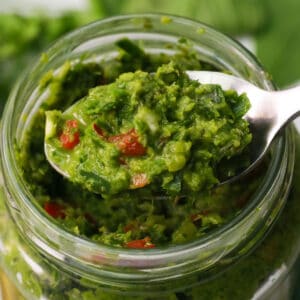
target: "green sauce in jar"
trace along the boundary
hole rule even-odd
[[[90,192],[77,183],[62,177],[51,167],[45,158],[43,146],[46,120],[44,112],[54,110],[63,111],[82,98],[97,86],[113,84],[121,74],[140,70],[153,74],[161,67],[175,61],[174,66],[180,70],[209,69],[214,68],[201,60],[213,63],[217,69],[227,69],[267,89],[273,88],[262,69],[251,56],[235,42],[204,25],[177,17],[172,18],[165,24],[158,15],[116,17],[81,29],[50,49],[44,57],[44,63],[39,64],[15,88],[4,114],[1,129],[1,164],[4,183],[0,192],[7,205],[0,203],[0,237],[1,265],[26,299],[79,300],[113,299],[132,300],[162,300],[261,299],[291,299],[295,286],[292,276],[296,275],[295,262],[299,254],[299,191],[297,183],[299,164],[299,144],[296,148],[296,165],[293,188],[288,199],[289,187],[293,176],[295,136],[288,127],[272,147],[269,159],[250,177],[234,185],[205,190],[189,194],[190,198],[179,197],[169,192],[165,201],[154,201],[152,192],[147,192],[150,198],[138,197],[139,193],[151,185],[107,195]],[[123,40],[118,42],[119,54],[111,44],[118,32],[117,38],[127,35],[141,42],[146,54],[136,45]],[[181,38],[176,54],[171,44],[175,45],[174,37],[185,36],[193,41],[194,52]],[[231,160],[229,164],[221,164],[216,175],[223,172],[233,172],[238,163]],[[96,56],[86,56],[86,49],[91,49]],[[113,61],[107,51],[117,56]]]
[[[49,96],[34,119],[19,150],[20,163],[23,167],[24,175],[36,197],[47,212],[67,229],[77,234],[111,246],[137,248],[148,248],[188,242],[202,236],[212,229],[220,226],[236,215],[255,189],[255,180],[246,191],[242,183],[233,186],[213,187],[218,181],[218,173],[225,173],[221,166],[230,165],[231,171],[246,162],[241,154],[251,140],[248,124],[242,117],[250,106],[246,95],[238,95],[233,91],[223,91],[218,85],[204,85],[189,79],[184,70],[190,66],[187,62],[195,59],[193,51],[179,52],[173,56],[159,55],[155,57],[148,55],[129,40],[124,39],[117,43],[120,53],[116,61],[73,65],[66,61],[58,73],[47,73],[41,81],[41,88],[49,89]],[[51,149],[51,159],[69,174],[69,178],[65,179],[50,167],[43,153],[44,131],[47,144]],[[202,69],[208,68],[198,60],[195,67]],[[107,68],[114,75],[115,79],[107,75]],[[72,104],[71,108],[61,112]]]

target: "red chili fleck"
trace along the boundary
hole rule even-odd
[[[62,132],[59,138],[63,148],[67,149],[68,150],[72,150],[80,141],[80,134],[78,128],[78,121],[76,120],[67,120],[64,127]]]
[[[75,132],[75,133],[71,135],[69,134],[62,133],[60,137],[60,140],[62,144],[63,148],[70,150],[71,150],[78,144],[80,140],[79,136],[79,132]]]
[[[73,119],[69,120],[66,121],[66,126],[68,129],[75,128],[77,129],[78,127],[78,121]]]
[[[138,136],[134,128],[126,133],[121,134],[109,137],[108,141],[113,143],[119,148],[122,153],[123,154],[127,156],[140,156],[145,154],[146,153],[146,149],[138,140]]]
[[[137,174],[133,175],[131,180],[132,182],[130,187],[133,189],[137,188],[141,188],[148,184],[149,183],[148,180],[147,175],[143,173],[139,173],[141,174]]]
[[[202,210],[201,212],[194,214],[190,215],[190,218],[192,222],[195,222],[200,220],[204,217],[202,216],[205,216],[209,214],[209,210]]]
[[[104,137],[104,131],[95,123],[94,122],[93,127],[94,129],[99,136]]]
[[[152,243],[150,237],[146,237],[143,239],[137,240],[133,240],[126,243],[125,245],[127,248],[140,249],[144,249],[155,248],[155,244]]]
[[[47,213],[54,218],[62,218],[62,219],[66,217],[64,210],[65,208],[61,205],[57,203],[53,202],[47,202],[44,204],[44,208]]]

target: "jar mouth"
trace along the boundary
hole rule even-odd
[[[217,259],[210,256],[215,246],[220,247],[221,240],[225,239],[229,241],[229,236],[239,227],[244,228],[251,225],[251,217],[258,208],[265,206],[263,202],[274,185],[286,168],[285,162],[288,150],[288,130],[274,141],[271,160],[264,179],[259,188],[246,207],[236,216],[232,220],[203,237],[189,243],[161,248],[146,250],[120,249],[96,243],[86,238],[77,236],[63,229],[49,218],[42,208],[35,204],[34,197],[29,191],[20,169],[14,156],[15,128],[13,122],[15,111],[21,104],[16,102],[23,95],[20,87],[30,73],[26,73],[17,83],[10,96],[3,115],[1,134],[1,159],[6,192],[10,195],[9,206],[16,210],[18,216],[26,221],[28,231],[22,229],[27,237],[44,252],[55,256],[57,260],[73,259],[90,264],[129,267],[140,269],[147,269],[155,267],[160,267],[164,264],[170,263],[179,258],[181,262],[200,255],[200,252],[210,265]],[[204,28],[207,34],[228,44],[236,57],[241,57],[245,64],[254,69],[265,89],[272,89],[273,85],[266,77],[262,68],[251,54],[242,46],[230,38],[199,22],[175,16],[168,16],[180,25],[182,24],[188,28]],[[138,15],[130,15],[110,18],[93,23],[75,31],[64,38],[70,41],[78,35],[83,36],[87,30],[94,31],[101,25],[132,20],[151,20],[158,23],[165,14],[148,14]],[[62,42],[61,38],[48,52],[50,58]],[[127,36],[130,29],[124,29],[123,34]],[[218,58],[220,64],[227,65]],[[73,49],[79,49],[73,45]],[[225,249],[222,255],[226,255]]]

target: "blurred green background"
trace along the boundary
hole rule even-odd
[[[83,0],[59,1],[65,4],[64,9],[53,10],[56,1],[32,0],[0,0],[0,114],[12,85],[18,76],[27,65],[54,40],[63,34],[77,27],[97,19],[118,14],[144,12],[159,12],[176,14],[193,18],[211,25],[236,38],[245,37],[250,37],[252,50],[271,75],[278,86],[283,87],[300,81],[300,0],[294,0]],[[67,6],[68,1],[71,5]]]

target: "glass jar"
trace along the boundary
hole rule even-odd
[[[124,36],[141,44],[146,52],[173,54],[179,39],[184,38],[190,42],[202,61],[209,63],[220,69],[225,69],[268,90],[275,88],[267,75],[253,56],[237,42],[205,25],[185,18],[152,14],[113,17],[99,21],[81,28],[60,39],[43,55],[41,60],[29,69],[18,82],[12,91],[3,115],[1,131],[1,157],[2,183],[0,209],[0,238],[1,266],[20,293],[20,298],[31,299],[87,300],[100,299],[196,299],[291,299],[295,294],[296,266],[300,248],[298,233],[300,228],[300,203],[297,199],[300,191],[295,181],[298,176],[300,159],[299,154],[298,135],[292,126],[288,126],[274,142],[271,150],[272,154],[265,175],[245,209],[227,224],[198,240],[185,244],[147,251],[108,247],[74,235],[60,227],[37,205],[27,187],[16,159],[14,146],[23,136],[32,115],[42,103],[45,95],[37,88],[41,78],[51,70],[58,70],[65,61],[96,61],[110,59],[116,55],[115,42]]]

